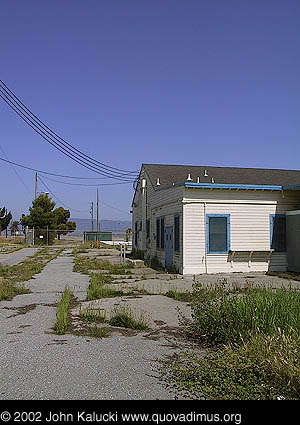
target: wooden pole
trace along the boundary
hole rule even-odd
[[[35,199],[37,199],[38,185],[38,174],[36,171],[35,178]]]

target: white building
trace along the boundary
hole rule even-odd
[[[133,248],[143,252],[144,259],[156,257],[165,268],[175,268],[179,273],[186,274],[259,271],[283,271],[287,270],[285,212],[300,209],[300,171],[291,170],[258,169],[200,166],[143,164],[140,173],[132,204],[133,236]]]

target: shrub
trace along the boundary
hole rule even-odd
[[[239,346],[229,345],[217,350],[210,349],[204,358],[193,354],[187,353],[166,364],[162,369],[165,380],[175,385],[178,390],[184,391],[196,398],[232,400],[238,399],[245,400],[270,399],[300,399],[300,359],[299,355],[300,341],[280,331],[273,335],[256,335],[252,337],[245,343]]]
[[[278,328],[282,329],[287,333],[294,333],[299,336],[300,334],[300,294],[295,291],[280,289],[274,291],[267,289],[260,289],[256,288],[246,289],[244,293],[239,293],[223,290],[219,288],[209,289],[202,289],[198,293],[198,299],[192,314],[194,321],[193,328],[199,337],[204,336],[206,340],[213,344],[223,344],[241,342],[254,333],[258,333],[262,332],[269,335],[276,333]]]

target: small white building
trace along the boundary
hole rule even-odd
[[[157,257],[163,267],[175,269],[182,274],[261,271],[285,271],[287,267],[286,244],[286,211],[300,210],[300,170],[285,170],[176,165],[142,164],[132,204],[133,248],[143,254],[145,259]]]

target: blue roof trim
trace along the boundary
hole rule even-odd
[[[292,185],[289,185],[283,186],[283,190],[300,190],[300,184],[296,184]]]
[[[211,189],[231,189],[252,190],[275,190],[279,191],[283,190],[283,186],[267,185],[262,185],[240,184],[229,184],[207,183],[195,183],[185,182],[184,185],[187,188]]]

